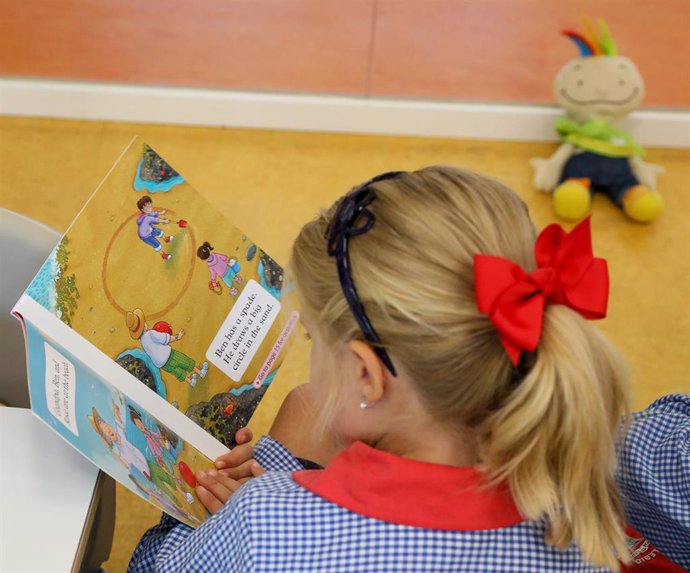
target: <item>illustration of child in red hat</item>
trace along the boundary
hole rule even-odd
[[[208,362],[204,361],[199,368],[193,359],[181,352],[172,348],[169,344],[181,340],[185,334],[184,328],[174,335],[170,323],[163,321],[156,322],[149,330],[142,309],[137,309],[127,313],[126,322],[132,338],[140,340],[143,349],[153,362],[155,366],[175,376],[179,381],[188,383],[192,388],[196,385],[198,377],[204,379],[208,372]]]

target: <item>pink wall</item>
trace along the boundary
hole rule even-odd
[[[4,23],[0,45],[0,75],[236,89],[519,102],[552,103],[551,80],[561,65],[577,54],[576,47],[558,34],[563,27],[580,28],[581,15],[606,18],[622,53],[635,60],[647,82],[646,106],[690,108],[690,2],[686,0],[195,0],[0,0],[0,20]]]

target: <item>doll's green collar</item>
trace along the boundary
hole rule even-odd
[[[593,120],[581,123],[566,117],[558,117],[555,122],[556,130],[563,140],[585,150],[612,157],[630,157],[635,155],[644,156],[644,150],[629,134],[612,126],[606,120]]]

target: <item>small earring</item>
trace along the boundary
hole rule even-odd
[[[370,407],[370,405],[364,398],[360,403],[359,405],[361,409],[366,409]]]

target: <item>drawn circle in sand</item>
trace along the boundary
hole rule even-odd
[[[163,217],[170,219],[170,223],[159,226],[166,235],[174,235],[174,241],[166,243],[159,239],[164,251],[172,255],[172,260],[164,261],[159,253],[139,238],[137,232],[136,213],[126,218],[115,231],[107,246],[102,266],[102,278],[104,293],[109,302],[120,312],[124,314],[136,308],[143,308],[147,320],[159,319],[175,307],[190,285],[194,271],[197,245],[193,228],[189,226],[181,228],[178,224],[171,222],[180,219],[175,212],[169,209]]]

